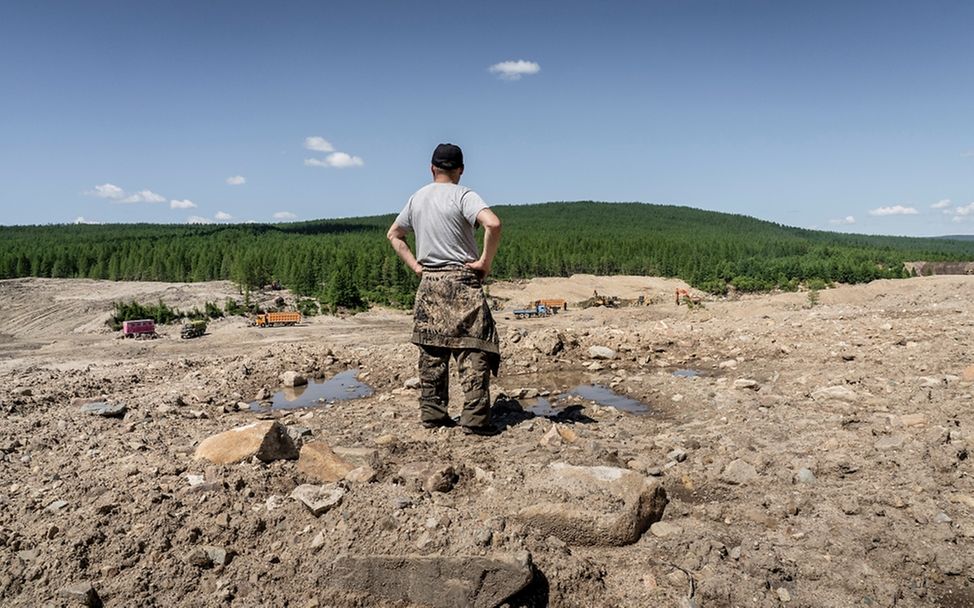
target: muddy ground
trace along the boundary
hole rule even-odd
[[[165,327],[157,341],[121,340],[103,325],[114,299],[158,300],[184,308],[237,295],[229,283],[179,285],[71,280],[13,280],[0,283],[0,605],[53,606],[103,603],[107,606],[411,606],[394,595],[403,580],[373,580],[357,586],[339,585],[334,565],[398,555],[415,567],[414,584],[433,591],[473,558],[531,561],[531,583],[507,602],[511,606],[974,606],[974,484],[969,454],[974,438],[974,277],[926,277],[825,290],[814,304],[807,293],[772,294],[677,307],[670,298],[680,282],[633,277],[579,277],[492,285],[490,295],[509,299],[497,316],[505,359],[493,387],[502,434],[491,438],[464,436],[459,429],[422,429],[410,380],[417,375],[408,313],[379,309],[350,317],[317,317],[292,328],[254,329],[241,317],[214,321],[203,338],[180,341],[177,326]],[[517,514],[538,500],[527,483],[555,463],[628,468],[662,484],[669,499],[661,520],[631,545],[574,544],[525,524]],[[271,419],[333,447],[368,448],[376,479],[338,483],[346,491],[342,504],[317,517],[288,495],[305,480],[292,459],[216,466],[193,457],[203,438],[261,419]],[[247,407],[264,388],[274,393],[285,370],[325,379],[352,368],[375,392],[369,397],[286,410]],[[539,296],[583,300],[593,292],[630,299],[645,295],[648,306],[576,309],[543,319],[515,319],[510,310]],[[457,483],[447,492],[423,490],[403,479],[402,466],[417,462],[453,467]],[[575,386],[601,385],[648,406],[646,413],[621,411],[571,394]],[[123,419],[84,414],[86,401],[126,405]],[[608,347],[615,357],[594,360],[591,347]],[[539,408],[535,393],[558,407]],[[82,599],[89,583],[99,598]],[[458,413],[460,394],[454,388],[452,410]],[[564,435],[550,439],[555,422]]]

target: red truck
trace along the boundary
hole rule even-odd
[[[129,338],[152,338],[156,337],[155,324],[153,319],[144,319],[140,320],[123,321],[122,332],[124,337]]]

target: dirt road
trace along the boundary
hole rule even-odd
[[[814,306],[805,292],[704,301],[701,308],[676,307],[671,299],[679,281],[638,277],[579,277],[491,285],[490,294],[507,302],[497,316],[505,359],[493,389],[502,434],[493,438],[467,437],[457,429],[425,430],[417,422],[415,348],[407,343],[412,321],[404,311],[375,310],[346,318],[315,317],[295,328],[254,329],[242,317],[215,320],[201,339],[181,341],[174,325],[155,341],[120,340],[103,325],[114,301],[135,299],[187,308],[237,295],[231,283],[173,284],[31,279],[0,282],[0,540],[0,605],[209,606],[361,606],[462,605],[559,606],[974,606],[974,484],[970,452],[974,430],[974,277],[928,277],[825,290]],[[365,458],[371,477],[340,480],[341,503],[316,517],[290,494],[299,484],[314,483],[292,459],[217,465],[193,457],[203,438],[262,419],[277,419],[299,443],[323,441],[349,459]],[[278,391],[285,370],[326,379],[351,368],[375,392],[363,399],[308,401],[309,408],[272,410],[248,405]],[[620,478],[663,489],[668,499],[660,521],[644,532],[584,535],[579,528],[629,516],[635,507],[611,485]],[[542,297],[569,299],[569,311],[544,319],[514,319],[511,309]],[[595,291],[631,300],[643,295],[648,305],[614,309],[573,307]],[[82,408],[93,400],[127,408],[121,418],[87,414]],[[318,389],[294,390],[294,406]],[[430,470],[449,482],[428,486]],[[457,413],[462,394],[453,387],[453,409]],[[464,576],[485,576],[469,590]],[[570,474],[588,480],[559,486]],[[507,584],[514,596],[494,598]]]

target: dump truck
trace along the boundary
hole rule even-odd
[[[553,310],[539,301],[535,301],[532,305],[523,309],[517,309],[513,311],[516,318],[523,319],[523,318],[542,317],[552,316]]]
[[[207,322],[203,320],[197,320],[184,324],[181,329],[181,338],[185,339],[189,339],[203,336],[205,334],[207,327]]]
[[[130,338],[149,339],[157,337],[154,319],[142,319],[134,320],[124,321],[122,327],[122,333],[125,338]]]
[[[301,313],[297,312],[269,312],[256,315],[254,322],[255,326],[259,327],[280,326],[278,325],[288,326],[295,325],[301,321]]]
[[[542,299],[539,303],[545,306],[552,310],[552,312],[556,313],[560,310],[567,311],[567,301],[563,299]]]

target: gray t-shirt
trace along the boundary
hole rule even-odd
[[[475,238],[476,218],[480,211],[489,207],[484,200],[469,188],[455,184],[434,182],[425,186],[412,195],[404,208],[394,222],[405,231],[413,231],[416,235],[416,259],[422,266],[431,268],[462,264],[475,261],[479,258],[477,243]]]

